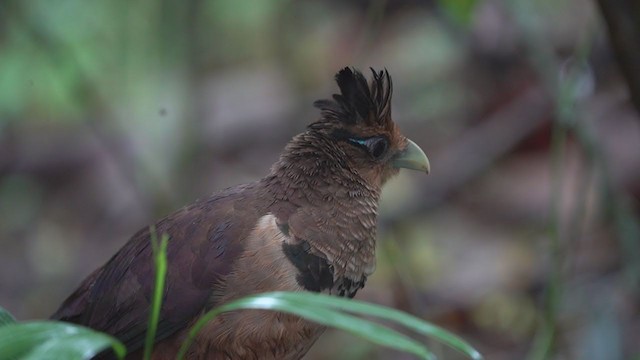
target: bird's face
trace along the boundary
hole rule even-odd
[[[333,135],[336,141],[336,145],[344,152],[352,169],[354,170],[371,185],[377,188],[382,187],[386,181],[398,173],[401,168],[406,168],[429,173],[430,165],[428,159],[420,147],[400,133],[396,125],[391,121],[390,126],[384,127],[377,126],[346,128],[341,128],[335,131]]]
[[[322,119],[310,125],[310,129],[321,132],[332,139],[333,143],[345,157],[349,166],[371,185],[379,189],[389,178],[398,173],[402,167],[429,173],[430,168],[429,161],[422,149],[402,134],[391,118],[391,104],[392,86],[391,79],[387,72],[376,72],[372,70],[373,78],[369,84],[360,72],[346,68],[335,75],[342,94],[335,94],[332,100],[320,100],[314,104],[322,110]]]

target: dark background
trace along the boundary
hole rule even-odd
[[[22,320],[48,317],[88,273],[106,261],[136,230],[194,200],[228,186],[264,177],[287,141],[320,115],[311,102],[337,91],[332,75],[344,66],[387,68],[394,80],[393,114],[401,129],[425,150],[432,162],[431,175],[406,171],[386,186],[381,204],[377,271],[357,298],[398,308],[448,328],[468,340],[490,359],[640,359],[640,221],[640,118],[628,90],[639,67],[624,61],[625,51],[640,47],[627,32],[640,22],[611,21],[615,41],[611,41],[599,5],[588,0],[272,1],[167,1],[6,0],[0,3],[0,304]],[[307,359],[400,359],[404,357],[341,332],[327,332]],[[456,359],[460,356],[435,343],[431,345],[440,358]],[[606,6],[625,4],[624,0],[611,0]]]

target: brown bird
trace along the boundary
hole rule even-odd
[[[174,359],[191,326],[207,311],[216,306],[247,295],[270,291],[308,291],[353,297],[374,270],[377,208],[382,185],[402,168],[429,172],[429,160],[418,146],[401,134],[391,117],[392,81],[387,71],[374,72],[370,84],[358,70],[343,68],[335,78],[342,94],[333,94],[333,99],[316,101],[314,105],[321,110],[321,117],[289,142],[267,176],[256,182],[229,188],[177,211],[156,223],[157,234],[168,234],[166,285],[153,355],[153,359]],[[52,318],[84,325],[113,335],[127,346],[131,358],[140,358],[148,321],[154,278],[154,268],[149,228],[145,227],[134,235],[106,264],[87,277],[75,292],[68,297]],[[186,356],[191,359],[300,359],[323,332],[323,327],[294,316],[270,311],[246,310],[222,314],[212,321],[200,332]]]

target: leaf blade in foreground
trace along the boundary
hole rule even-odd
[[[124,345],[111,336],[80,326],[63,322],[45,321],[32,321],[34,322],[17,323],[0,327],[0,354],[9,359],[29,359],[56,358],[74,360],[87,359],[111,347],[118,358],[124,358],[126,351]]]

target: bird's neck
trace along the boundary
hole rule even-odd
[[[309,224],[322,224],[324,234],[303,234],[304,240],[309,242],[310,246],[331,260],[336,270],[354,278],[372,273],[375,262],[375,243],[378,201],[380,193],[379,189],[369,185],[353,170],[345,160],[345,154],[331,144],[329,139],[324,139],[313,134],[304,133],[294,138],[287,146],[279,161],[273,166],[270,174],[261,181],[271,198],[272,210],[279,219],[286,222],[303,213]]]
[[[371,210],[377,211],[377,205],[381,191],[379,186],[373,186],[360,176],[358,172],[352,169],[345,153],[328,138],[314,132],[308,131],[293,138],[286,147],[279,160],[273,165],[270,174],[262,181],[279,197],[285,197],[291,200],[287,195],[299,192],[298,196],[307,196],[312,203],[318,200],[327,199],[352,200],[359,197],[366,197],[376,203]]]

